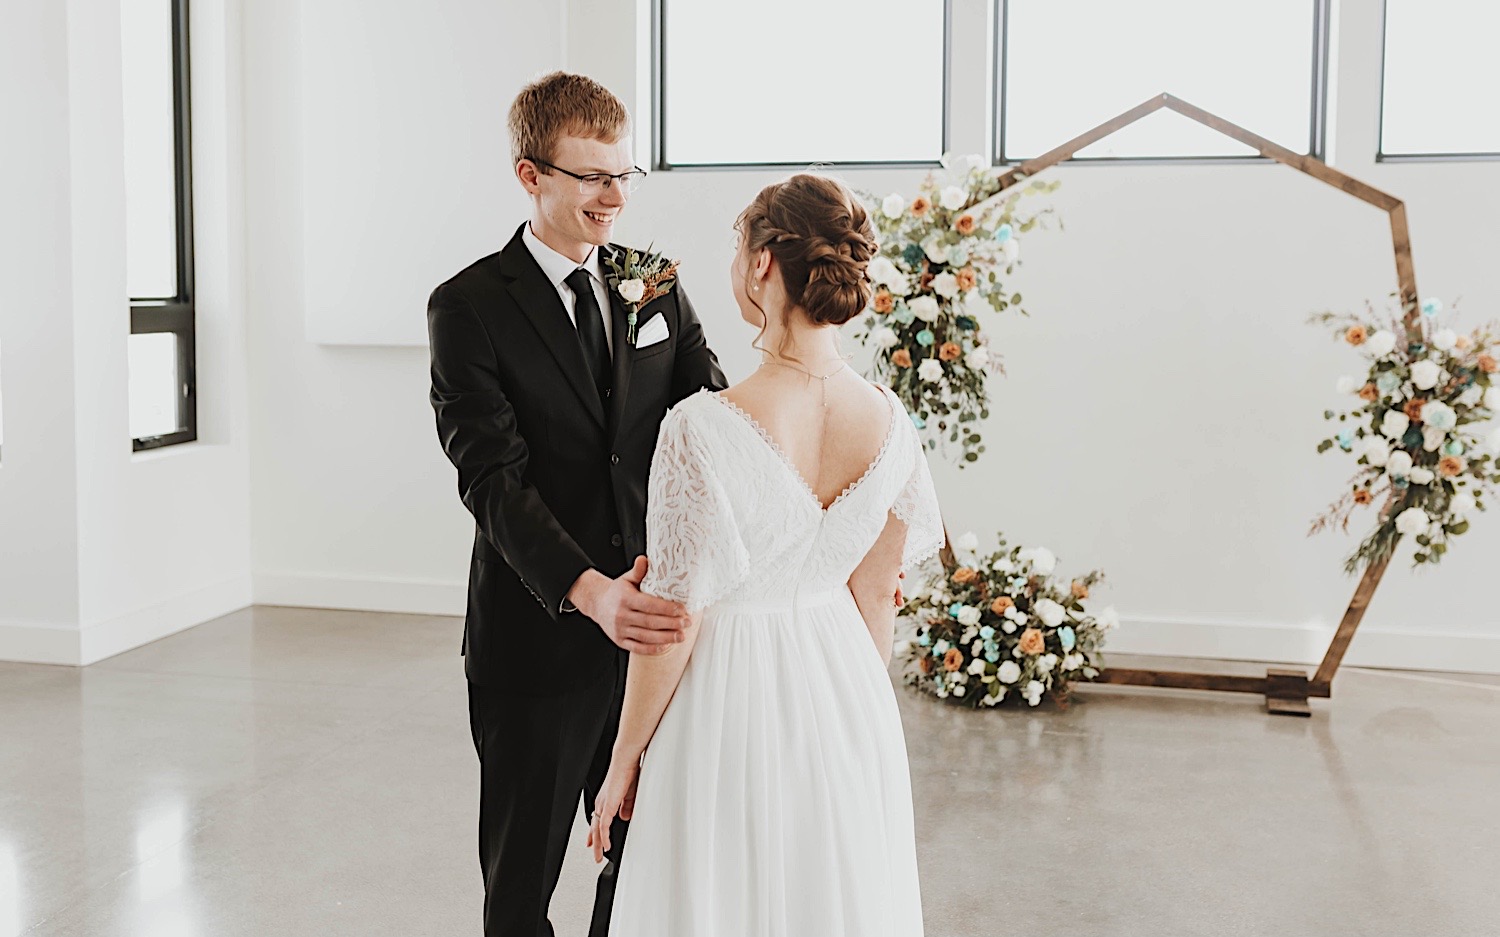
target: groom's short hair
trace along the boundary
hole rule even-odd
[[[559,137],[569,135],[615,143],[629,131],[630,117],[623,103],[601,84],[583,75],[557,71],[535,80],[523,88],[510,107],[508,120],[513,166],[523,159],[551,161]]]

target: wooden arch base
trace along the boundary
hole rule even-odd
[[[1015,166],[1000,176],[1002,190],[1043,170],[1071,159],[1079,150],[1160,109],[1167,108],[1256,149],[1263,156],[1293,168],[1388,212],[1399,291],[1408,331],[1416,329],[1417,292],[1404,202],[1307,155],[1297,154],[1243,128],[1164,92],[1044,154]],[[1268,712],[1272,714],[1310,716],[1309,698],[1330,698],[1332,680],[1391,557],[1367,566],[1319,668],[1310,679],[1303,670],[1269,669],[1265,677],[1136,669],[1105,669],[1094,683],[1250,693],[1264,695]],[[945,551],[945,558],[951,565],[952,551]]]

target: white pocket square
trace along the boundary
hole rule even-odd
[[[635,345],[637,349],[643,348],[660,342],[668,338],[670,334],[664,315],[658,314],[645,324],[637,334]]]

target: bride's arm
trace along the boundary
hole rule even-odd
[[[895,599],[899,586],[902,557],[906,536],[906,525],[892,515],[888,515],[887,524],[879,537],[849,579],[849,586],[881,658],[888,664],[892,653],[894,626],[897,608]]]
[[[619,728],[612,753],[612,762],[623,764],[637,764],[654,734],[662,716],[680,681],[698,636],[701,613],[693,614],[680,643],[669,646],[660,654],[631,654]]]

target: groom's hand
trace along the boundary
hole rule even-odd
[[[638,588],[648,568],[646,557],[640,555],[631,569],[617,579],[611,579],[596,570],[585,571],[569,592],[568,598],[582,613],[597,623],[608,637],[618,646],[633,653],[656,655],[683,641],[690,618],[682,605],[642,593]]]

